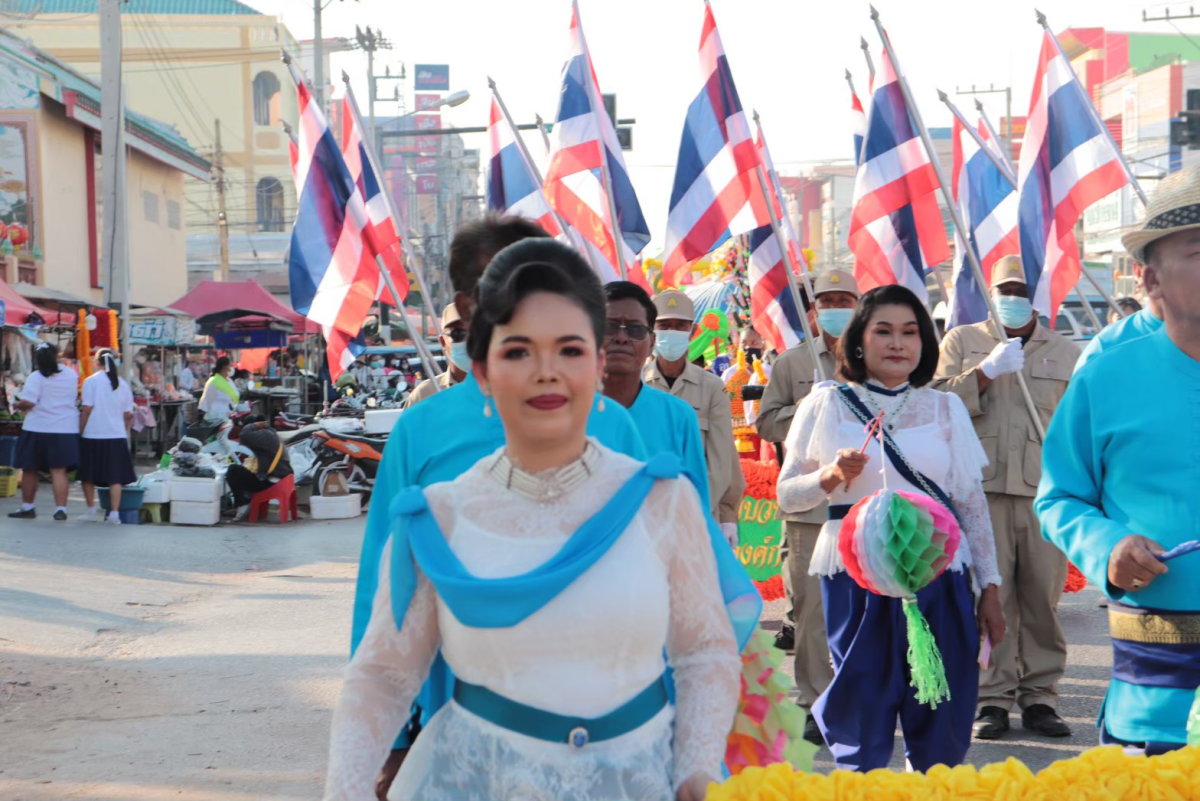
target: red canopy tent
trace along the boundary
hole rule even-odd
[[[284,318],[293,324],[295,333],[318,333],[320,328],[272,295],[253,279],[237,282],[201,281],[194,289],[169,305],[195,318],[235,308]]]
[[[0,300],[5,304],[5,325],[18,326],[26,324],[31,313],[35,313],[41,317],[47,325],[55,325],[60,324],[60,314],[37,305],[20,295],[5,282],[0,279]],[[70,315],[63,315],[63,319],[69,324],[73,322]]]

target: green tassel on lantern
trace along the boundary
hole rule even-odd
[[[911,677],[911,684],[916,690],[918,702],[936,709],[938,703],[951,699],[943,661],[927,621],[919,609],[916,597],[904,598],[902,605],[906,620],[906,627],[909,646],[907,656]]]
[[[1190,746],[1200,745],[1200,688],[1197,688],[1195,699],[1188,718],[1187,725],[1187,738],[1186,742]]]

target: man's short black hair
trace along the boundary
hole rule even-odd
[[[548,237],[548,233],[534,221],[520,217],[488,211],[482,218],[465,222],[456,230],[451,243],[449,257],[449,276],[455,292],[473,293],[486,266],[497,253],[510,245],[527,238]]]
[[[850,321],[838,342],[838,358],[837,373],[843,380],[864,383],[868,377],[862,348],[865,332],[875,311],[882,306],[893,305],[906,306],[912,310],[917,321],[922,347],[922,352],[917,367],[909,374],[909,382],[914,389],[928,384],[935,375],[939,361],[939,347],[931,317],[924,306],[912,291],[900,285],[892,284],[875,288],[862,295]]]
[[[650,296],[644,288],[632,282],[626,281],[615,281],[605,285],[604,289],[607,302],[631,299],[637,301],[645,310],[647,324],[650,328],[654,327],[657,317],[657,309]]]

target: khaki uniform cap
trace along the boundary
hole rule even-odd
[[[441,316],[440,326],[444,331],[449,325],[462,321],[455,303],[449,303],[444,309]]]
[[[827,292],[845,292],[858,298],[862,295],[853,273],[845,270],[833,269],[818,274],[814,282],[814,295],[818,296]]]
[[[1006,283],[1014,283],[1027,284],[1026,278],[1023,266],[1019,256],[1011,255],[1000,258],[993,266],[991,275],[990,289]]]
[[[679,290],[665,290],[657,295],[653,300],[657,311],[657,319],[673,319],[695,321],[696,317],[695,306],[690,297],[685,293]]]

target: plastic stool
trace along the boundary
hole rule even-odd
[[[143,505],[140,510],[142,520],[158,524],[163,523],[162,512],[163,503],[149,503]]]
[[[248,520],[251,524],[258,522],[260,516],[266,517],[271,501],[279,501],[279,522],[283,523],[298,519],[297,498],[293,474],[278,482],[271,488],[255,494],[251,499]]]

